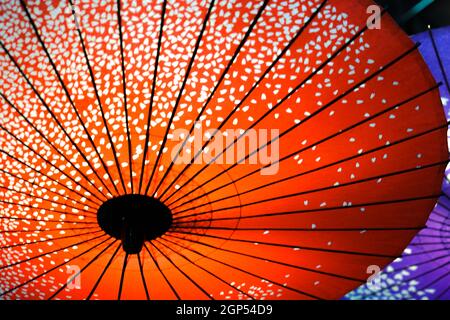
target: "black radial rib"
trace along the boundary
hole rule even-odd
[[[147,301],[148,300],[150,300],[150,297],[147,284],[145,277],[145,275],[143,265],[141,259],[140,253],[138,253],[137,256],[139,267],[140,272],[143,286],[145,291]]]
[[[121,300],[122,292],[123,291],[123,287],[125,276],[126,269],[128,264],[128,259],[129,255],[127,252],[124,257],[123,265],[120,280],[118,292],[118,296],[117,300]]]
[[[99,227],[98,229],[100,230],[93,232],[91,231],[83,233],[77,233],[72,235],[68,235],[54,238],[49,238],[33,241],[28,242],[16,243],[12,245],[5,245],[0,247],[0,249],[9,249],[17,247],[28,246],[34,245],[35,244],[47,242],[51,242],[73,238],[75,238],[92,234],[93,235],[100,233],[104,233]]]
[[[48,208],[26,204],[18,202],[9,201],[5,200],[0,200],[0,203],[17,206],[25,208],[36,209],[41,209],[45,210],[49,213],[59,213],[65,215],[73,216],[77,217],[81,216],[84,218],[90,219],[94,219],[94,217],[90,216],[85,216],[83,215],[70,212],[67,212],[63,210],[59,210],[52,208]],[[40,221],[44,221],[44,220],[40,220]],[[50,221],[48,220],[46,220],[46,221]]]
[[[197,263],[180,252],[173,249],[169,246],[158,240],[154,240],[171,251],[180,256],[191,264],[202,270],[218,280],[228,286],[235,290],[239,291],[240,293],[253,300],[255,299],[252,296],[226,281],[218,276],[214,273],[207,269],[201,266]],[[162,240],[173,244],[177,244],[175,242],[167,241],[169,240],[162,239]],[[194,253],[196,251],[190,250]]]
[[[418,45],[417,44],[392,60],[384,66],[344,92],[308,116],[300,122],[292,126],[275,138],[259,147],[255,150],[236,162],[236,163],[199,185],[194,190],[202,187],[215,179],[231,170],[250,157],[270,145],[275,141],[279,140],[288,134],[316,116],[337,102],[341,100],[384,71],[394,65],[408,55],[417,50]],[[217,156],[206,165],[192,176],[178,189],[173,192],[166,200],[166,201],[170,198],[185,186],[192,181],[212,163],[214,162]],[[245,135],[245,132],[237,138],[224,149],[222,150],[221,154],[229,148]],[[275,109],[275,106],[265,113],[257,122],[263,118]],[[363,34],[358,32],[348,43],[354,41],[358,35]],[[278,102],[276,106],[280,106],[285,100],[283,99]],[[254,127],[255,121],[246,131]],[[300,86],[293,90],[290,92],[295,92]],[[290,94],[284,97],[287,98]],[[326,65],[327,61],[324,64]]]
[[[162,143],[160,148],[149,180],[147,186],[145,190],[145,194],[148,194],[149,189],[155,173],[158,167],[159,162],[164,151],[166,142],[168,138],[168,134],[171,128],[173,120],[175,116],[184,91],[184,89],[188,79],[198,50],[210,16],[214,6],[216,0],[211,0],[208,10],[203,21],[202,27],[198,37],[189,63],[178,95],[167,126],[166,131],[163,137]]]
[[[70,165],[90,184],[94,187],[95,190],[98,190],[101,195],[106,199],[108,199],[89,178],[86,174],[81,171],[67,156],[62,153],[60,149],[51,142],[42,132],[8,99],[4,94],[0,92],[0,96],[6,101],[8,105],[20,115],[27,123],[30,127],[34,129],[45,142]],[[103,200],[97,197],[99,196],[93,195],[101,201]]]
[[[109,238],[108,238],[104,240],[86,250],[79,254],[71,258],[66,261],[51,268],[24,282],[16,286],[1,293],[0,292],[0,297],[2,297],[8,294],[13,292],[18,289],[30,283],[35,281],[45,275],[48,274],[53,271],[58,269],[72,261],[88,253],[94,249],[101,245],[105,242],[109,240]]]
[[[175,238],[179,240],[186,241],[196,244],[199,244],[206,247],[221,251],[235,254],[258,260],[266,261],[272,263],[283,266],[314,273],[324,275],[354,282],[361,283],[366,281],[366,279],[360,279],[332,273],[322,271],[315,269],[295,265],[280,261],[266,258],[245,253],[244,252],[231,250],[208,244],[203,242],[171,235],[167,237]],[[164,238],[165,241],[168,241],[181,247],[184,249],[189,250],[205,258],[210,259],[209,257],[196,250],[190,248]]]
[[[178,300],[182,300],[181,299],[178,293],[171,282],[169,281],[167,277],[162,270],[157,260],[153,255],[145,243],[144,242],[144,247],[153,261],[158,270],[163,277],[166,282],[175,296]]]
[[[176,269],[187,279],[196,287],[209,299],[214,300],[212,296],[199,284],[194,280],[185,272],[177,265],[173,262],[173,260],[160,249],[152,242],[149,243],[165,258],[165,259],[169,261],[172,266]]]
[[[24,263],[49,255],[71,248],[75,246],[81,245],[100,238],[106,236],[106,234],[104,234],[92,238],[74,243],[64,247],[60,248],[47,252],[19,261],[11,263],[7,265],[4,265],[0,266],[0,270],[6,269]]]
[[[221,129],[246,100],[251,94],[259,85],[270,72],[272,69],[286,53],[289,49],[303,33],[307,28],[314,20],[324,6],[327,1],[325,0],[321,4],[317,9],[299,30],[293,38],[289,42],[287,45],[273,61],[271,64],[257,81],[253,85],[249,91],[243,98],[234,108],[231,112],[215,131],[209,140],[208,140],[191,160],[189,164],[183,168],[183,169],[168,186],[159,196],[160,200],[165,194],[173,185],[186,171],[194,161],[201,153],[207,146],[213,138]],[[166,200],[170,199],[173,195],[172,193]]]
[[[92,84],[100,111],[102,120],[107,134],[108,139],[110,143],[115,163],[117,168],[124,193],[126,194],[126,188],[116,150],[108,124],[106,119],[105,114],[98,89],[95,80],[95,76],[91,65],[86,46],[81,30],[77,21],[76,11],[72,10],[72,14],[76,22],[76,28],[83,51],[83,54],[86,61],[86,65],[88,69]],[[119,192],[113,179],[108,169],[106,167],[107,173],[113,184],[113,186],[117,193]],[[69,0],[70,5],[74,8],[73,0]],[[104,162],[104,160],[100,157],[100,161]],[[107,167],[106,164],[103,166]]]
[[[229,241],[243,243],[249,243],[253,244],[258,243],[258,245],[273,247],[292,248],[299,248],[300,250],[320,252],[326,252],[347,255],[352,255],[373,257],[377,257],[390,259],[394,259],[398,257],[397,255],[388,255],[380,253],[365,252],[357,251],[346,250],[328,249],[320,247],[310,247],[299,245],[295,245],[279,243],[275,243],[258,241],[244,239],[240,239],[230,238],[199,233],[191,232],[175,231],[171,231],[169,234],[175,233],[189,235],[201,236],[203,237]]]
[[[82,272],[84,271],[91,265],[99,259],[101,255],[102,255],[114,244],[119,240],[115,240],[111,242],[103,249],[93,258],[79,271],[74,275],[65,283],[48,298],[48,300],[50,300],[54,298],[60,293],[75,279],[79,276],[81,276]]]
[[[440,54],[432,31],[431,28],[430,28],[428,32],[430,37],[433,49],[436,57],[438,61],[439,67],[443,76],[447,91],[450,95],[450,86],[448,77]]]
[[[333,134],[305,147],[299,149],[289,154],[274,162],[275,163],[280,163],[304,152],[312,148],[312,146],[317,146],[323,143],[352,130],[353,129],[377,118],[392,110],[393,110],[422,96],[438,88],[438,85],[426,90],[421,92],[405,100],[377,113],[358,122],[353,124],[352,125]],[[254,174],[260,172],[261,168],[259,168],[238,178],[233,180],[233,182],[227,183],[214,188],[201,196],[207,196],[232,184],[242,180],[249,177]],[[168,204],[173,210],[181,206],[196,200],[200,198],[198,196],[185,201],[175,207],[172,205],[178,201],[174,201]],[[361,156],[371,152],[367,151],[363,153],[362,152]],[[190,192],[184,195],[188,196],[192,193]],[[337,162],[341,163],[342,159]],[[267,169],[267,166],[262,167]]]
[[[86,300],[90,300],[99,285],[105,274],[106,273],[121,247],[121,244],[119,244],[106,265],[96,282],[90,292],[86,299]]]
[[[322,212],[333,211],[341,212],[345,210],[357,208],[361,208],[374,206],[394,204],[416,201],[431,200],[438,198],[440,194],[434,194],[425,196],[405,198],[390,200],[362,203],[354,204],[350,207],[344,206],[340,206],[324,207],[300,210],[286,211],[267,213],[254,213],[250,215],[242,216],[230,216],[218,218],[189,220],[178,219],[174,219],[174,226],[182,226],[183,224],[192,225],[193,222],[211,222],[220,221],[237,220],[254,219],[258,219],[266,217],[278,217],[286,215],[293,215],[313,213],[318,213]],[[346,211],[342,213],[345,214]]]
[[[4,150],[0,149],[0,154],[3,154],[7,156],[17,162],[33,171],[42,176],[59,185],[63,188],[75,194],[76,194],[82,198],[83,198],[87,197],[78,191],[70,188],[65,184],[60,181],[55,179],[47,174],[46,174],[27,163],[21,160],[17,157]]]
[[[398,175],[405,174],[430,168],[439,166],[443,166],[448,164],[448,160],[445,160],[417,167],[410,168],[384,174],[365,178],[358,180],[351,181],[346,183],[313,189],[308,190],[300,192],[283,195],[264,199],[243,204],[239,205],[240,208],[258,204],[278,200],[285,199],[302,195],[331,190],[367,182],[384,178]],[[180,217],[183,218],[197,216],[210,213],[209,211],[207,212],[203,212],[182,216]],[[235,206],[230,206],[228,207],[224,207],[213,210],[214,212],[228,210],[237,207]],[[183,211],[180,211],[174,214],[174,216],[186,211],[192,210],[195,208],[190,208]]]
[[[40,35],[37,27],[28,9],[24,0],[19,0],[33,29],[35,34],[45,53],[64,91],[67,98],[79,121],[82,126],[87,137],[89,141],[96,153],[98,158],[101,160],[102,158],[100,154],[97,149],[92,137],[89,132],[76,107],[67,87],[64,82],[45,44],[45,43]],[[108,173],[107,167],[105,166],[106,173]]]
[[[126,89],[127,91],[126,78],[126,71],[124,59],[124,50],[122,29],[122,25],[121,4],[121,0],[117,0],[117,7],[118,11],[117,12],[118,22],[120,50],[121,59],[122,81],[122,86],[124,97],[124,108],[126,123],[126,131],[128,143],[129,170],[131,191],[132,195],[134,192],[133,179],[132,156],[132,146],[130,130],[129,123],[129,119],[127,98],[127,94]]]
[[[81,187],[83,189],[89,193],[89,195],[91,195],[100,201],[100,203],[96,202],[93,202],[98,205],[103,201],[97,195],[90,190],[82,183],[77,182],[74,178],[69,175],[62,170],[40,154],[36,150],[32,148],[13,133],[1,125],[0,124],[0,129],[4,131],[18,142],[24,146],[33,153],[44,162],[51,167],[55,168],[56,170],[65,176],[77,186]]]
[[[259,280],[264,280],[274,284],[282,288],[289,290],[316,300],[322,300],[324,299],[317,296],[301,290],[282,284],[269,279],[268,278],[254,273],[249,270],[246,270],[223,261],[218,260],[213,258],[208,259],[212,260],[232,269],[237,270],[251,276],[256,278]]]
[[[0,46],[5,52],[18,70],[22,77],[23,77],[34,93],[38,98],[46,110],[50,115],[69,141],[75,148],[97,177],[102,183],[106,190],[111,194],[113,194],[108,187],[101,178],[98,173],[92,165],[86,155],[83,151],[69,134],[62,124],[38,91],[34,86],[31,81],[14,58],[9,51],[4,45],[2,41],[0,41]],[[4,99],[6,97],[2,94],[1,94]]]
[[[186,137],[183,141],[174,158],[165,172],[158,185],[155,190],[155,193],[157,193],[162,184],[165,180],[176,162],[178,158],[180,153],[186,145],[188,138],[192,133],[194,131],[195,125],[201,118],[204,112],[227,74],[242,49],[257,23],[263,12],[270,0],[264,0],[258,11],[247,30],[244,36],[237,47],[233,55],[222,73],[220,77],[207,99],[193,123]]]
[[[18,190],[12,188],[6,187],[0,185],[0,189],[3,189],[12,192],[25,195],[31,198],[33,198],[44,202],[48,202],[60,206],[64,207],[65,206],[69,208],[77,210],[81,212],[83,212],[88,215],[87,216],[83,215],[83,217],[96,216],[96,212],[87,210],[73,206],[69,204],[63,203],[34,195],[30,193]],[[77,202],[79,204],[84,206],[86,204],[84,204]]]
[[[151,90],[151,94],[149,107],[147,120],[146,135],[144,146],[140,177],[139,184],[138,192],[140,195],[142,187],[145,168],[145,164],[147,156],[148,151],[148,147],[150,136],[151,118],[153,110],[154,98],[155,93],[159,62],[160,53],[162,44],[162,40],[165,14],[166,10],[167,0],[163,0],[161,16],[157,47],[154,70],[153,75],[153,80]]]

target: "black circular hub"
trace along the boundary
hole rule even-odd
[[[172,215],[170,209],[157,199],[147,196],[134,194],[130,194],[110,199],[103,203],[100,207],[97,213],[97,218],[99,226],[109,235],[122,241],[123,249],[130,254],[135,254],[140,252],[145,242],[156,238],[164,234],[170,227],[172,223]]]

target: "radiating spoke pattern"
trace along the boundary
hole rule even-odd
[[[387,299],[401,300],[406,299],[438,299],[448,300],[450,296],[449,288],[450,270],[450,228],[449,218],[450,210],[450,198],[449,193],[450,189],[449,172],[447,167],[442,186],[442,191],[438,201],[426,223],[426,227],[419,232],[404,251],[401,257],[385,268],[371,284],[361,286],[345,296],[349,299],[366,299],[370,300]],[[423,33],[411,37],[415,40],[421,42],[420,52],[436,80],[442,82],[439,90],[446,117],[450,119],[449,107],[450,91],[449,81],[450,67],[450,59],[445,55],[447,43],[450,36],[450,27],[436,29],[430,29]]]
[[[424,254],[432,253],[437,242],[450,238],[445,214],[438,211],[425,223],[437,199],[442,208],[450,206],[447,193],[442,195],[440,184],[448,159],[446,140],[447,124],[437,92],[449,82],[436,83],[423,63],[417,48],[382,9],[371,18],[366,11],[372,1],[322,0],[221,0],[195,1],[154,0],[144,3],[128,0],[35,2],[20,0],[0,3],[0,59],[2,78],[0,89],[0,298],[5,299],[315,299],[336,299],[368,280],[372,266],[382,268],[399,256],[412,237],[419,232],[423,237]],[[444,268],[449,264],[445,256],[433,255],[434,261]],[[381,29],[368,24],[370,18],[380,20]],[[449,276],[444,272],[430,282],[439,281]]]

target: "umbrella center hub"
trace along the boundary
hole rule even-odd
[[[123,249],[130,254],[135,254],[141,251],[145,242],[152,240],[163,235],[172,226],[172,215],[170,209],[160,201],[152,197],[135,194],[130,194],[113,198],[108,200],[101,205],[97,213],[97,221],[102,230],[111,236],[122,241]]]

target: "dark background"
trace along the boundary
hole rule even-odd
[[[427,30],[429,24],[431,28],[437,28],[450,25],[450,0],[375,0],[378,4],[388,9],[387,10],[405,30],[409,34],[415,34]]]

